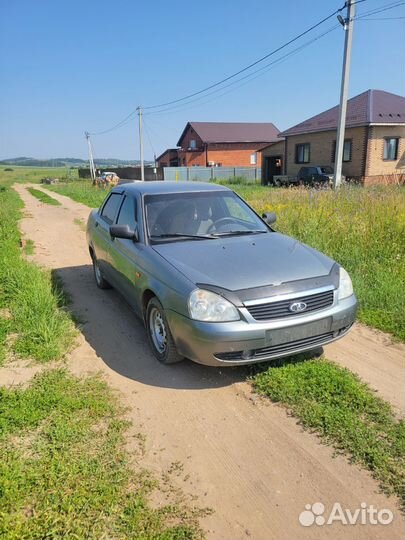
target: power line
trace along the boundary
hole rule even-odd
[[[198,95],[222,84],[250,69],[288,46],[313,30],[343,10],[345,6],[335,11],[290,40],[252,63],[227,77],[200,90],[186,96],[165,103],[144,107],[145,110],[159,108],[174,104],[188,99]]]
[[[121,127],[127,123],[128,123],[130,119],[134,116],[137,110],[136,108],[134,111],[133,111],[122,120],[113,126],[105,130],[96,132],[90,132],[90,135],[102,135],[112,131]]]
[[[366,18],[362,17],[360,20],[360,22],[365,21],[377,21],[392,20],[396,20],[405,19],[405,16],[401,16],[399,17],[390,17],[372,18]]]
[[[178,111],[183,110],[191,104],[223,90],[234,85],[243,80],[248,79],[247,82],[253,80],[261,75],[252,76],[260,72],[267,72],[274,65],[309,45],[324,35],[335,29],[334,27],[323,34],[270,63],[230,83],[207,94],[207,91],[217,87],[230,80],[247,71],[288,46],[321,25],[326,21],[343,10],[346,6],[346,4],[307,29],[303,32],[259,59],[229,76],[211,85],[189,95],[161,104],[148,106],[143,108],[148,110],[153,109],[162,109],[155,112],[145,114],[159,114],[165,112]],[[405,5],[404,1],[399,2],[397,1],[365,12],[354,18],[357,20],[366,19],[367,16],[380,13]],[[124,126],[129,122],[136,113],[137,109],[132,111],[122,120],[108,129],[96,132],[92,132],[91,135],[102,135]],[[217,96],[220,97],[247,83],[243,83]],[[168,106],[186,101],[185,105],[180,105],[173,107]],[[365,2],[367,0],[358,0],[352,4],[357,4]],[[190,99],[197,96],[202,96],[194,100]],[[208,103],[214,100],[202,103]]]
[[[189,106],[196,102],[200,102],[200,106],[209,103],[210,103],[223,96],[245,85],[263,75],[272,69],[274,65],[281,63],[310,45],[340,27],[339,25],[334,25],[325,32],[317,36],[316,37],[277,59],[256,70],[255,71],[236,80],[221,88],[215,90],[186,103],[156,111],[147,113],[144,113],[149,116],[168,112],[168,113],[181,111],[190,109]],[[201,102],[203,100],[210,95],[216,94],[220,91],[221,93],[214,98]],[[222,92],[227,87],[232,87],[231,89],[224,92]],[[236,84],[239,82],[245,80],[242,84]]]
[[[369,11],[367,11],[356,17],[354,18],[357,20],[362,19],[370,15],[374,15],[380,13],[405,5],[405,4],[404,0],[400,2],[393,2],[389,4],[384,5]]]
[[[154,147],[150,136],[149,129],[145,121],[144,116],[143,119],[143,126],[147,136],[148,141],[152,150],[154,156],[156,156],[156,152]]]
[[[234,78],[274,55],[299,39],[321,25],[344,9],[345,6],[343,6],[305,30],[301,33],[257,60],[225,78],[210,85],[200,90],[183,97],[165,103],[153,105],[147,107],[143,107],[143,109],[154,109],[167,106],[184,101],[201,94],[222,84]],[[121,121],[109,128],[101,131],[90,133],[93,135],[103,135],[121,127],[127,123],[136,113],[137,109],[134,109]],[[357,0],[359,3],[367,0]]]

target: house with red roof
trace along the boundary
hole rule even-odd
[[[177,143],[178,149],[169,149],[162,153],[157,159],[159,166],[195,166],[256,167],[260,168],[262,164],[261,155],[261,150],[279,141],[279,130],[271,123],[237,123],[209,122],[188,122],[183,131]]]
[[[347,178],[357,180],[365,184],[382,183],[405,183],[405,97],[379,90],[369,90],[348,100],[347,109],[342,172]],[[335,159],[336,139],[339,107],[335,106],[292,127],[281,133],[279,137],[284,137],[284,142],[263,151],[263,169],[262,176],[265,181],[271,180],[267,160],[275,160],[274,153],[283,157],[283,174],[294,176],[302,166],[333,166]]]

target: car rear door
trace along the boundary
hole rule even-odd
[[[136,241],[128,239],[117,238],[113,239],[113,246],[111,251],[112,259],[116,280],[116,285],[118,289],[125,298],[134,308],[137,312],[141,313],[141,289],[140,284],[144,278],[144,274],[141,263],[142,259],[142,252],[145,248],[143,241]],[[116,225],[127,225],[132,230],[138,231],[137,209],[136,200],[132,193],[125,193],[116,220]]]
[[[122,193],[112,192],[107,199],[96,216],[93,233],[93,242],[96,256],[101,270],[107,280],[113,285],[115,285],[116,279],[114,269],[112,265],[112,254],[113,240],[110,235],[109,228],[114,222],[123,198]]]

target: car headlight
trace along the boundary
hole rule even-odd
[[[219,295],[209,291],[201,289],[195,289],[190,295],[188,302],[188,307],[191,318],[196,320],[210,322],[225,322],[240,320],[239,312],[233,304]]]
[[[339,280],[338,299],[340,300],[348,297],[352,295],[353,293],[353,288],[351,279],[349,275],[346,270],[342,267],[340,267],[339,272]]]

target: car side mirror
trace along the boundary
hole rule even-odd
[[[264,213],[263,212],[262,217],[267,224],[270,225],[274,224],[275,223],[277,218],[275,212],[267,212],[269,213]]]
[[[129,239],[135,242],[139,241],[138,230],[136,226],[133,230],[127,225],[112,225],[109,229],[110,234],[112,238],[116,238]]]

